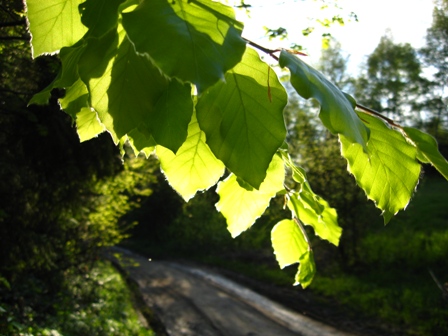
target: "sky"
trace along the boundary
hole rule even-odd
[[[316,31],[307,37],[302,37],[301,30],[309,26],[308,17],[330,17],[338,12],[343,17],[347,18],[350,12],[354,12],[358,16],[358,21],[347,22],[343,27],[335,23],[329,31],[342,45],[342,49],[349,58],[349,71],[355,75],[360,65],[379,43],[381,37],[390,29],[393,38],[396,43],[410,43],[413,47],[418,48],[424,45],[426,30],[431,26],[433,5],[431,0],[341,0],[337,2],[342,9],[329,8],[325,10],[320,10],[321,1],[301,0],[254,0],[246,1],[252,5],[248,19],[243,11],[237,14],[239,19],[245,22],[244,37],[254,40],[269,48],[288,47],[293,43],[300,44],[307,49],[308,56],[306,61],[312,64],[318,61],[320,55],[321,45],[320,32]],[[289,34],[288,41],[269,41],[265,36],[264,26],[274,29],[281,27],[287,28]]]

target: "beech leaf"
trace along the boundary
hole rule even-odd
[[[285,139],[286,131],[283,116],[283,110],[287,102],[286,93],[273,70],[270,70],[268,65],[261,61],[255,50],[248,48],[241,62],[226,74],[225,82],[219,82],[200,97],[197,106],[198,120],[207,137],[207,142],[213,152],[235,175],[257,189],[266,176],[266,171],[274,155]]]
[[[407,137],[414,143],[418,150],[420,155],[419,159],[423,162],[432,164],[448,181],[448,163],[446,159],[442,156],[438,149],[438,146],[436,141],[432,136],[417,129],[408,127],[404,127],[403,129]]]
[[[378,118],[365,113],[360,113],[361,119],[368,124],[371,131],[366,154],[361,146],[348,140],[341,134],[340,138],[342,155],[347,159],[349,171],[353,174],[359,186],[365,191],[368,198],[374,201],[377,207],[382,210],[385,223],[389,222],[393,215],[407,206],[418,182],[421,166],[416,160],[417,150],[415,146],[409,143],[399,131],[391,128]]]
[[[325,127],[334,134],[342,134],[346,139],[365,147],[369,137],[369,131],[356,114],[354,109],[355,105],[354,99],[340,90],[332,83],[325,78],[323,74],[308,65],[297,57],[283,50],[280,55],[279,64],[283,67],[287,67],[291,73],[291,83],[299,95],[306,99],[313,98],[317,100],[321,106],[321,110],[319,116]]]
[[[70,46],[76,43],[86,33],[87,29],[81,22],[78,7],[84,0],[27,0],[26,4],[27,8],[29,27],[32,38],[31,43],[33,58],[43,54],[49,54],[57,52],[64,46]]]
[[[251,227],[254,223],[264,212],[268,206],[271,199],[278,192],[282,190],[285,174],[283,161],[276,155],[275,155],[270,165],[265,179],[260,186],[259,190],[255,189],[249,190],[238,183],[236,175],[232,174],[225,180],[219,183],[217,189],[220,199],[216,205],[217,210],[221,212],[226,219],[229,232],[235,237]]]
[[[187,201],[195,195],[197,191],[207,189],[216,184],[219,179],[224,173],[224,166],[222,162],[215,157],[205,142],[205,135],[200,129],[194,113],[188,128],[188,135],[186,140],[175,155],[171,150],[158,146],[156,148],[156,153],[161,163],[161,168],[167,178],[170,185]]]
[[[233,9],[218,2],[206,0],[178,0],[174,1],[160,0],[143,0],[133,12],[123,13],[123,25],[130,39],[138,52],[148,54],[151,58],[164,73],[171,77],[176,77],[183,81],[188,81],[195,84],[199,94],[218,81],[224,78],[224,74],[239,62],[244,52],[246,43],[241,37],[243,25],[235,19]]]

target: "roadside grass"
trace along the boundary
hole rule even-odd
[[[31,307],[27,311],[28,316],[20,321],[8,311],[8,307],[4,307],[0,317],[6,317],[10,323],[10,335],[74,336],[95,335],[117,335],[155,336],[154,332],[141,323],[134,308],[132,294],[121,274],[107,261],[97,261],[91,271],[83,276],[67,274],[66,278],[67,284],[67,290],[59,294],[58,303],[54,305],[52,314],[44,317],[35,315]]]
[[[434,273],[441,284],[448,283],[448,181],[432,177],[423,179],[418,191],[406,211],[402,212],[385,227],[372,228],[369,234],[362,240],[360,251],[362,266],[353,272],[340,271],[330,274],[318,274],[310,287],[314,292],[336,299],[339,303],[398,326],[413,335],[448,335],[448,302],[442,298],[442,293],[430,274],[430,270]]]

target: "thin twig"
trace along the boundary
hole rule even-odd
[[[262,46],[254,42],[243,37],[244,40],[250,45],[265,53],[269,55],[277,61],[279,61],[279,60],[278,56],[274,55],[274,53],[279,52],[282,50],[280,49],[269,49]]]
[[[377,117],[382,119],[392,126],[402,129],[402,126],[398,124],[393,120],[370,108],[364,106],[360,104],[356,103],[356,107],[366,113]]]
[[[443,299],[448,300],[448,291],[446,287],[442,285],[435,275],[432,270],[428,268],[428,270],[432,278],[436,284],[438,288],[442,291],[442,295]]]

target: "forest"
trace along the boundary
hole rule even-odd
[[[284,120],[289,168],[305,179],[301,182],[292,174],[284,184],[309,190],[310,203],[322,214],[337,212],[337,229],[333,226],[326,239],[319,224],[301,226],[307,239],[307,258],[314,258],[312,263],[301,256],[300,265],[314,265],[316,275],[297,271],[297,265],[287,266],[274,255],[271,231],[294,211],[284,207],[289,202],[285,196],[290,190],[269,195],[266,205],[249,225],[237,223],[222,203],[224,184],[199,187],[200,192],[174,192],[167,151],[156,148],[158,161],[147,144],[161,144],[175,152],[184,142],[167,130],[133,128],[115,110],[110,113],[122,123],[114,123],[111,131],[107,112],[100,115],[105,125],[92,124],[78,80],[63,84],[71,74],[58,73],[72,56],[78,59],[82,81],[91,69],[80,50],[84,48],[91,58],[97,50],[89,45],[55,55],[32,58],[31,39],[22,1],[8,0],[0,5],[0,143],[2,154],[0,170],[0,335],[153,335],[151,328],[140,324],[133,309],[136,299],[125,278],[102,255],[106,247],[120,245],[152,258],[187,259],[219,267],[255,280],[291,290],[310,292],[317,304],[353,317],[373,330],[400,335],[442,335],[448,333],[448,253],[446,160],[438,154],[448,157],[448,0],[435,0],[432,25],[428,27],[425,47],[416,50],[409,44],[395,44],[392,34],[385,34],[356,77],[347,72],[348,60],[337,41],[330,37],[316,69],[338,88],[381,116],[362,115],[361,120],[374,130],[376,120],[385,120],[389,128],[419,129],[437,140],[438,151],[418,148],[422,169],[416,170],[417,186],[409,205],[392,219],[395,212],[367,193],[365,183],[356,176],[354,163],[347,169],[351,137],[362,143],[363,134],[338,129],[319,114],[325,105],[316,93],[313,100],[305,100],[297,87],[297,75],[284,72],[275,83],[274,72],[268,73],[270,99],[281,97],[280,86],[287,92],[287,106],[279,104]],[[228,169],[220,181],[228,181],[232,176],[245,193],[262,187],[263,174],[249,173],[217,149],[220,139],[210,136],[210,147]],[[196,105],[197,120],[208,136],[217,132],[204,111],[210,100],[221,99],[214,91],[213,75],[202,81],[188,78],[204,95]],[[164,82],[161,78],[157,85],[164,85],[177,94],[188,95],[191,88],[177,81]],[[89,17],[83,22],[98,37],[103,26],[92,26]],[[122,23],[131,36],[135,28],[128,19]],[[264,163],[259,158],[245,164],[264,164],[269,173],[270,159]],[[293,62],[289,56],[280,56],[280,66]],[[277,145],[265,144],[278,153],[283,149],[282,141]],[[94,87],[88,87],[92,102],[96,99]],[[246,70],[238,63],[235,77]],[[145,132],[151,132],[151,141],[143,141]],[[116,50],[126,53],[124,43]],[[76,96],[73,88],[81,91],[82,95]],[[190,128],[190,115],[184,124]],[[166,104],[169,110],[179,107]]]

